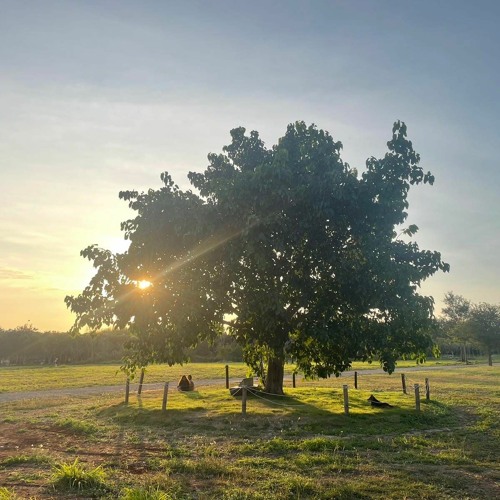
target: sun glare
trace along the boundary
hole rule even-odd
[[[151,286],[152,283],[150,281],[144,280],[142,280],[137,282],[137,286],[141,289],[145,289]]]

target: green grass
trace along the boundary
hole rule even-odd
[[[13,491],[9,489],[4,487],[0,487],[0,500],[21,500],[21,497],[20,497],[13,492]]]
[[[0,461],[0,468],[12,467],[20,465],[24,465],[31,464],[35,465],[46,464],[52,464],[53,460],[49,457],[45,455],[36,454],[30,455],[26,455],[22,454],[20,455],[16,455],[10,456]]]
[[[10,392],[79,387],[100,386],[125,384],[126,377],[120,370],[120,364],[107,364],[105,365],[64,365],[56,367],[52,366],[22,367],[0,367],[0,392]],[[155,383],[168,381],[177,383],[182,374],[192,374],[195,380],[208,379],[218,379],[225,380],[225,363],[190,363],[182,366],[152,365],[147,368],[144,383]],[[243,363],[230,363],[230,378],[245,378],[249,368]],[[138,373],[134,381],[138,382]]]
[[[51,479],[51,484],[55,490],[73,490],[89,492],[94,492],[105,491],[109,489],[106,480],[106,475],[101,466],[91,468],[87,468],[81,465],[77,458],[71,463],[61,463],[53,466],[53,473]]]
[[[173,497],[157,488],[150,487],[148,488],[126,488],[122,493],[119,500],[171,500]]]
[[[0,482],[21,497],[52,498],[55,481],[51,467],[52,463],[65,464],[64,481],[56,491],[78,497],[79,491],[103,498],[144,499],[269,499],[311,498],[318,499],[478,499],[499,497],[500,464],[500,367],[472,366],[465,368],[408,372],[408,394],[402,394],[400,375],[360,373],[358,390],[354,390],[352,376],[316,381],[297,380],[298,388],[286,387],[286,396],[248,399],[246,418],[241,413],[241,400],[232,398],[224,388],[203,386],[192,393],[169,392],[166,412],[161,411],[162,391],[149,391],[139,398],[133,393],[127,406],[120,395],[36,399],[1,404],[2,410],[17,417],[13,422],[0,422],[0,433],[7,432],[12,445],[18,438],[20,447],[9,463],[0,461]],[[44,460],[29,462],[30,452],[21,445],[36,435],[44,444]],[[422,394],[421,412],[415,410],[413,383],[423,386],[425,378],[430,378],[431,402]],[[80,468],[87,474],[95,470],[107,472],[94,483],[73,479],[79,474],[67,468]],[[386,409],[373,408],[366,400],[371,393],[395,407]],[[342,390],[344,382],[349,386],[350,414],[344,416]],[[66,490],[68,484],[82,484],[80,489]]]
[[[75,434],[79,434],[85,436],[91,436],[97,434],[100,428],[90,421],[86,421],[78,420],[71,418],[64,418],[57,421],[57,424],[62,428]]]
[[[7,392],[29,391],[78,387],[101,386],[125,384],[126,377],[120,370],[120,364],[105,364],[103,365],[72,365],[24,367],[0,367],[0,393]],[[182,374],[192,374],[195,380],[216,379],[225,380],[225,363],[188,363],[182,366],[152,365],[147,368],[144,384],[170,381],[176,383]],[[230,379],[241,379],[248,375],[249,368],[243,363],[230,363]],[[456,365],[458,361],[446,359],[444,360],[429,360],[422,366],[430,368],[435,366]],[[371,363],[354,362],[352,369],[360,371],[381,368],[377,362]],[[398,361],[398,370],[417,366],[415,360]],[[285,375],[291,375],[295,365],[286,365],[285,370]],[[134,381],[138,381],[138,373]]]

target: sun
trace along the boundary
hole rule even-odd
[[[151,286],[153,284],[149,281],[145,280],[141,280],[137,282],[137,284],[138,288],[143,289],[145,289]]]

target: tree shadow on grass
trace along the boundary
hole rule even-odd
[[[153,401],[157,406],[131,403],[127,406],[121,403],[101,410],[99,417],[112,420],[121,425],[144,426],[184,433],[224,433],[229,432],[240,437],[278,433],[292,436],[310,433],[326,435],[355,434],[365,435],[372,434],[388,434],[406,432],[450,425],[454,418],[451,410],[447,405],[433,401],[422,403],[422,412],[417,412],[408,405],[408,400],[405,407],[381,408],[373,408],[362,393],[350,398],[350,411],[348,415],[344,414],[340,390],[330,390],[318,394],[318,404],[311,400],[315,394],[304,396],[289,394],[278,396],[261,393],[249,394],[246,407],[246,415],[242,414],[241,398],[195,391],[171,394],[175,401],[164,413],[161,409],[161,399]],[[331,401],[331,407],[326,407]]]

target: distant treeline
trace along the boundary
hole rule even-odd
[[[0,365],[74,364],[120,362],[125,353],[125,346],[130,337],[129,331],[111,330],[105,330],[95,333],[72,335],[66,332],[40,331],[30,325],[26,325],[13,329],[5,330],[0,327]],[[190,361],[197,362],[242,361],[242,349],[233,338],[227,335],[223,335],[212,345],[202,342],[190,352]],[[434,340],[439,347],[443,357],[464,358],[464,348],[466,359],[484,354],[485,350],[479,345],[471,343],[464,345],[441,336],[443,332],[439,331],[434,334]],[[429,351],[428,356],[433,358],[433,353]]]
[[[14,329],[6,330],[0,328],[0,365],[31,365],[70,364],[120,362],[125,352],[125,345],[131,336],[127,331],[107,330],[95,333],[72,335],[66,332],[40,331],[30,325],[25,325]],[[203,341],[189,353],[192,362],[242,361],[242,350],[233,338],[223,334],[213,346]]]

